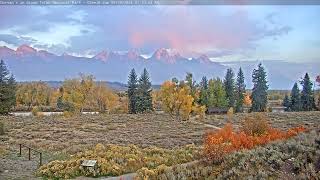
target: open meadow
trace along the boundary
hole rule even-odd
[[[319,125],[320,117],[320,112],[318,111],[312,111],[310,112],[276,112],[268,113],[264,112],[254,113],[247,114],[249,113],[240,113],[234,114],[232,118],[231,116],[231,121],[229,121],[227,116],[223,115],[210,115],[206,116],[203,122],[207,124],[210,124],[215,126],[222,127],[227,123],[232,123],[234,127],[239,127],[241,123],[242,120],[247,116],[253,116],[256,114],[262,114],[264,115],[268,118],[270,125],[276,128],[286,129],[302,125],[310,129],[320,129],[320,123]]]
[[[122,114],[120,115],[85,115],[67,118],[55,116],[43,117],[1,117],[1,121],[5,123],[8,132],[6,136],[9,144],[16,145],[22,142],[38,149],[46,151],[64,151],[68,153],[72,153],[77,152],[86,148],[94,146],[99,143],[106,144],[110,144],[125,145],[134,144],[141,147],[155,146],[165,148],[172,148],[194,143],[200,146],[203,133],[209,128],[199,124],[194,124],[187,121],[179,121],[165,114],[158,115],[150,114],[138,114],[136,115]]]
[[[84,115],[67,118],[60,116],[25,117],[1,116],[0,121],[4,124],[5,130],[5,134],[0,136],[1,140],[0,144],[2,157],[0,161],[10,164],[10,160],[16,161],[10,165],[25,168],[17,160],[18,148],[18,144],[22,143],[41,151],[44,152],[44,163],[54,160],[70,160],[75,153],[84,152],[93,148],[98,144],[104,145],[103,149],[110,146],[108,144],[130,147],[134,144],[134,149],[139,152],[148,154],[151,148],[160,148],[166,155],[163,157],[180,156],[186,145],[194,144],[191,149],[187,147],[192,155],[186,157],[183,153],[182,161],[174,159],[162,161],[157,164],[174,165],[185,163],[199,159],[203,142],[203,135],[208,131],[215,131],[216,129],[209,125],[221,128],[228,122],[232,123],[236,129],[245,116],[253,116],[254,112],[249,114],[235,114],[231,119],[226,115],[207,115],[204,120],[195,120],[182,121],[165,114],[143,114],[131,115],[127,114],[113,115],[104,114],[98,115]],[[286,129],[302,125],[307,129],[319,131],[319,124],[320,112],[289,112],[287,113],[265,113],[273,127]],[[39,158],[35,155],[31,155],[35,163],[33,165],[27,164],[27,150],[25,150],[24,158],[21,157],[26,166],[33,167],[25,170],[28,178],[35,178],[34,174],[37,169],[36,162]],[[127,173],[135,172],[145,166],[149,168],[151,166],[142,164],[138,167],[133,169],[128,169],[114,173],[108,173],[111,175],[119,175]],[[14,172],[1,174],[7,167],[2,167],[4,169],[0,169],[0,177],[15,178]],[[24,177],[22,173],[17,175]]]

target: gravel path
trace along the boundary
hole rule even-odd
[[[11,156],[1,157],[0,160],[0,179],[2,180],[19,179],[24,180],[26,179],[31,180],[36,179],[40,179],[42,178],[38,178],[32,173],[37,169],[38,163],[34,160],[28,161],[26,157],[16,157],[9,155]]]
[[[207,123],[200,122],[193,120],[190,121],[195,124],[200,124],[204,126],[209,128],[213,128],[218,130],[222,128],[209,124],[205,124]]]

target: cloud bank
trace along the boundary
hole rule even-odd
[[[266,48],[265,41],[286,44],[283,39],[290,37],[293,31],[299,32],[300,27],[290,23],[290,17],[277,8],[265,8],[258,12],[259,8],[238,6],[112,6],[103,7],[93,6],[0,6],[0,45],[8,45],[15,47],[22,44],[26,44],[58,53],[64,52],[88,55],[97,53],[103,49],[123,51],[131,49],[138,49],[142,54],[147,54],[159,48],[170,48],[178,50],[183,56],[197,56],[204,53],[213,58],[247,57],[258,58],[254,55],[261,51],[260,47]],[[319,13],[311,15],[320,17]],[[300,13],[305,13],[302,9]],[[267,49],[272,47],[268,45]]]

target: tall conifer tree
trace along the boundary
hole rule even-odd
[[[267,89],[268,91],[267,76],[265,70],[261,63],[260,62],[257,69],[254,69],[252,76],[253,80],[252,78],[253,86],[252,93],[251,97],[252,101],[251,111],[256,112],[262,112],[266,110],[267,106]]]
[[[141,113],[154,110],[153,109],[152,100],[152,89],[149,74],[145,68],[139,79],[137,94],[138,92],[137,101],[137,112]]]
[[[208,81],[206,77],[207,76],[203,76],[201,81],[200,84],[200,91],[199,104],[208,107]]]
[[[311,81],[309,76],[308,73],[306,73],[303,80],[301,81],[302,89],[301,94],[301,98],[302,110],[305,111],[310,111],[315,109],[315,103],[314,96],[312,88],[313,84]]]
[[[0,63],[0,114],[8,114],[10,110],[15,104],[15,96],[16,86],[16,82],[12,74],[10,76],[10,73],[7,68],[3,60],[1,60]]]
[[[130,72],[128,82],[128,98],[129,102],[128,103],[128,107],[129,113],[134,114],[138,113],[137,112],[136,105],[137,107],[137,76],[134,68]]]
[[[244,80],[244,76],[243,72],[241,68],[239,68],[239,71],[237,75],[236,90],[236,95],[235,93],[236,98],[236,102],[235,109],[236,112],[243,112],[243,106],[244,102],[245,90],[246,86]]]
[[[228,102],[226,96],[225,87],[224,89],[223,82],[218,78],[216,79],[212,79],[209,81],[208,90],[208,105],[209,109],[211,107],[223,108],[228,106]]]
[[[189,87],[191,96],[195,99],[197,98],[196,95],[197,87],[196,82],[193,78],[193,74],[191,73],[187,73],[185,80],[185,84]]]
[[[283,105],[285,107],[285,111],[290,111],[290,100],[288,95],[286,94],[283,100],[282,106]]]
[[[301,109],[301,102],[300,91],[297,83],[295,83],[291,91],[290,98],[290,110],[293,111],[300,111]]]
[[[235,84],[234,73],[232,69],[230,67],[228,70],[227,68],[227,72],[225,76],[224,82],[224,86],[225,90],[228,103],[228,107],[234,107],[235,105]]]

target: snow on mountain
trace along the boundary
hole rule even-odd
[[[57,55],[54,55],[56,54],[50,53],[47,51],[43,50],[39,50],[37,53],[37,56],[41,57],[39,58],[48,59],[53,57]]]
[[[99,80],[103,80],[123,82],[127,82],[128,73],[134,67],[138,73],[142,72],[143,68],[147,68],[154,84],[160,84],[164,81],[176,77],[180,79],[184,78],[187,72],[193,73],[195,79],[199,81],[203,75],[209,78],[216,77],[224,78],[225,70],[230,66],[236,73],[241,66],[245,73],[247,88],[251,88],[251,75],[252,71],[260,61],[254,62],[247,62],[243,61],[239,62],[221,63],[211,61],[208,56],[204,55],[191,59],[181,56],[177,51],[163,48],[158,49],[150,57],[144,57],[136,51],[132,50],[125,52],[102,51],[92,58],[82,57],[78,57],[65,53],[59,56],[43,50],[37,50],[27,45],[23,45],[14,50],[4,46],[0,48],[0,59],[4,59],[10,70],[15,76],[17,80],[25,81],[36,80],[63,80],[66,78],[77,76],[80,72],[93,75]],[[303,76],[306,71],[310,73],[311,77],[318,73],[319,63],[296,63],[281,61],[262,61],[268,73],[268,78],[271,89],[290,89],[293,83]]]
[[[161,61],[171,64],[176,62],[177,60],[182,58],[182,57],[176,50],[161,48],[157,50],[156,50],[151,58],[152,59],[160,60]]]
[[[226,67],[215,63],[204,64],[194,60],[189,60],[181,56],[177,51],[163,48],[159,49],[150,57],[143,57],[137,50],[130,50],[125,52],[107,51],[102,51],[95,56],[90,58],[74,56],[67,53],[60,55],[56,55],[43,50],[37,50],[28,46],[24,45],[19,47],[16,51],[10,49],[6,47],[0,47],[0,58],[4,59],[17,79],[26,81],[33,80],[62,80],[69,77],[77,76],[80,72],[94,75],[98,79],[104,80],[124,82],[127,80],[128,72],[134,67],[138,73],[142,72],[143,68],[147,68],[152,78],[153,83],[159,84],[173,77],[184,78],[186,72],[192,72],[194,76],[200,78],[205,75],[212,77],[222,75]]]

